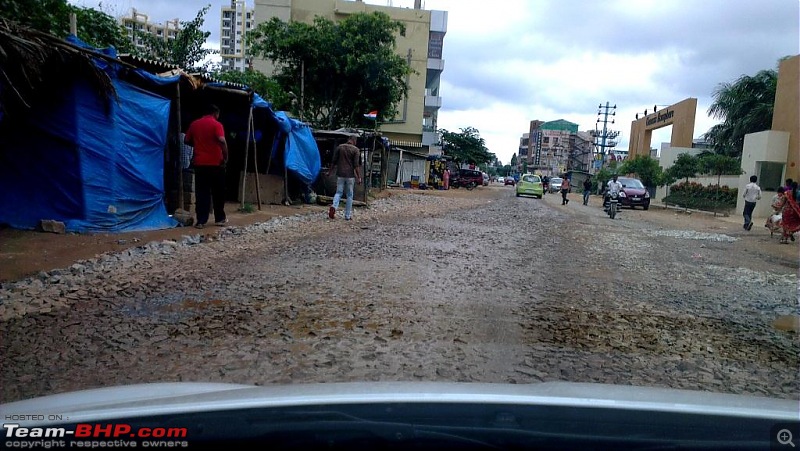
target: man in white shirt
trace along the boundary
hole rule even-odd
[[[745,202],[744,210],[743,211],[744,223],[743,228],[749,231],[752,227],[752,214],[755,208],[757,201],[761,199],[761,189],[757,184],[757,176],[754,175],[750,177],[750,182],[745,187],[743,195]]]
[[[608,201],[613,193],[619,193],[622,188],[622,184],[618,180],[618,176],[613,174],[612,180],[607,181],[606,194],[604,200],[604,208],[608,208]]]

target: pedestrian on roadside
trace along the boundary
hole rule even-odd
[[[221,110],[215,105],[209,105],[204,116],[191,123],[184,137],[184,143],[193,147],[192,164],[195,174],[196,218],[195,228],[203,228],[208,220],[212,203],[214,213],[215,225],[224,226],[228,221],[224,210],[225,202],[226,166],[229,155],[223,125],[218,121]]]
[[[356,135],[350,135],[346,143],[340,145],[335,149],[332,161],[332,165],[328,172],[328,177],[336,173],[337,179],[337,189],[332,204],[329,208],[328,217],[335,220],[335,215],[339,205],[342,195],[346,193],[345,220],[352,220],[352,209],[355,183],[361,183],[360,152],[358,147],[356,147]]]
[[[770,236],[772,237],[774,233],[782,230],[781,220],[782,218],[782,212],[786,203],[786,197],[784,187],[778,187],[777,192],[771,201],[771,206],[773,210],[773,214],[768,217],[765,223],[765,227],[770,231]]]
[[[449,190],[450,176],[450,172],[449,168],[445,169],[443,177],[444,189],[445,190]]]
[[[753,175],[750,178],[750,182],[745,187],[743,195],[745,202],[743,213],[744,221],[743,228],[748,231],[752,229],[752,215],[756,205],[756,202],[761,199],[761,189],[757,184],[757,176]]]
[[[793,189],[793,183],[794,183],[793,179],[789,178],[785,180],[784,190],[785,192],[794,190]]]
[[[788,244],[789,241],[795,241],[794,234],[800,231],[800,205],[799,205],[791,192],[785,192],[785,201],[781,216],[781,227],[783,232],[780,244]]]
[[[562,205],[567,205],[569,201],[567,197],[568,192],[569,194],[570,188],[570,183],[569,179],[565,177],[562,182],[561,188],[562,200]]]
[[[592,183],[591,179],[587,178],[583,183],[583,205],[588,205],[588,201],[591,193]]]
[[[791,191],[793,199],[797,202],[798,198],[800,195],[800,188],[797,180],[792,182],[792,187]]]

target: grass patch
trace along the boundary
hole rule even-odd
[[[254,213],[256,210],[255,206],[249,203],[245,203],[244,206],[239,208],[238,211],[244,213]]]

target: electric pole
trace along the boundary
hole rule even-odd
[[[606,149],[615,147],[617,143],[614,140],[619,136],[619,131],[609,130],[608,126],[609,120],[609,116],[611,116],[610,123],[614,125],[617,105],[610,106],[608,101],[605,105],[599,104],[597,115],[598,115],[597,124],[603,123],[602,132],[598,132],[597,127],[594,134],[595,136],[595,144],[601,156],[601,168],[605,166],[606,153]]]

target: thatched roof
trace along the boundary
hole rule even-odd
[[[115,90],[108,75],[94,64],[94,58],[112,59],[107,56],[88,49],[79,47],[52,35],[21,26],[5,19],[0,19],[0,108],[12,116],[15,110],[30,108],[39,99],[60,91],[65,82],[80,78],[87,81],[100,97],[106,100],[115,95]]]

